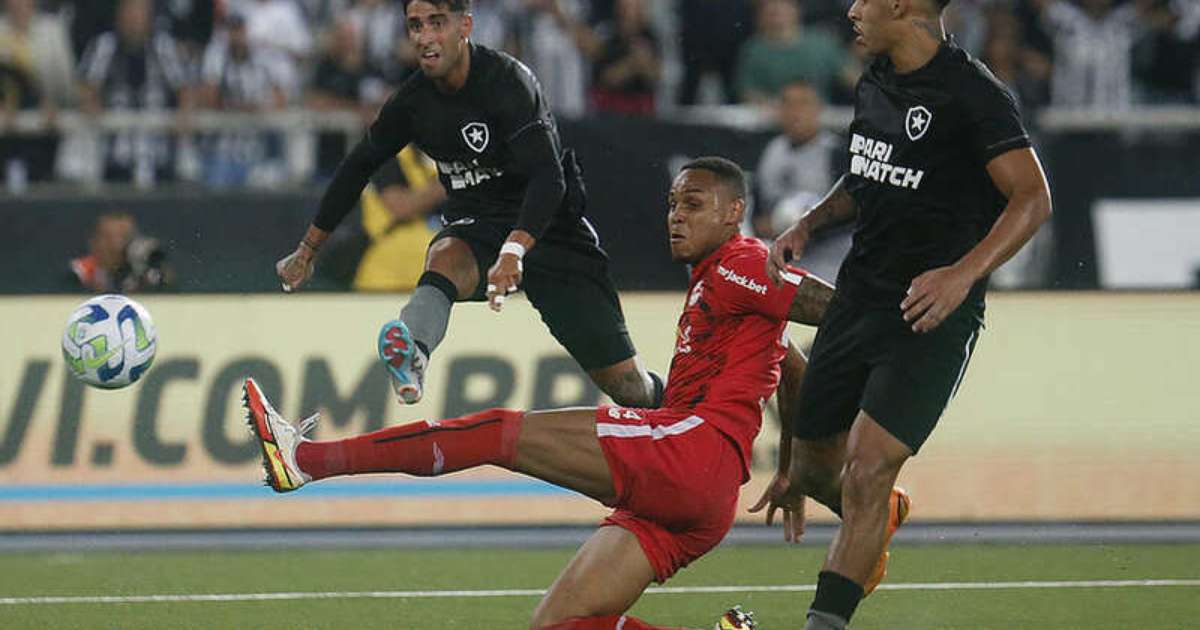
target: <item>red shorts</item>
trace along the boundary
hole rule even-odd
[[[611,471],[616,492],[615,511],[601,524],[621,526],[636,536],[655,571],[657,582],[664,582],[675,573],[719,544],[732,526],[743,473],[739,450],[732,440],[689,410],[673,409],[630,409],[615,407],[602,407],[597,410],[597,434]]]

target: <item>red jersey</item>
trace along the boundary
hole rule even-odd
[[[767,248],[759,240],[736,235],[694,267],[685,307],[678,323],[676,344],[663,404],[663,408],[686,408],[714,426],[738,445],[742,458],[744,477],[748,478],[752,444],[761,427],[763,405],[776,389],[780,376],[779,364],[786,352],[785,328],[789,311],[797,289],[805,274],[795,270],[785,275],[784,282],[777,288],[766,276]]]

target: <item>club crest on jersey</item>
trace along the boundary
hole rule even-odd
[[[932,113],[925,107],[921,105],[917,105],[909,108],[907,112],[905,121],[906,127],[906,132],[911,141],[916,141],[923,137],[930,127],[932,120]]]
[[[487,148],[490,138],[490,132],[487,124],[480,122],[470,122],[461,129],[462,136],[468,147],[478,153],[483,153]]]

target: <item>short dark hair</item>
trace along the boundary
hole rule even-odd
[[[681,171],[694,169],[703,170],[713,173],[721,183],[728,187],[738,199],[746,199],[748,195],[748,187],[746,175],[742,168],[736,163],[726,158],[714,156],[706,156],[693,159],[682,166]]]
[[[471,0],[423,0],[439,7],[446,7],[450,12],[465,13],[471,12]],[[403,0],[403,8],[406,13],[408,7],[414,0]]]

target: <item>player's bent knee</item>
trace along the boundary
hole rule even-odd
[[[654,406],[654,383],[646,373],[639,369],[638,365],[633,358],[611,366],[590,371],[589,374],[599,387],[619,406],[641,408]]]
[[[437,273],[453,282],[459,295],[466,296],[471,294],[479,280],[479,271],[475,257],[469,245],[464,241],[452,237],[448,237],[432,242],[427,251],[425,267],[425,271]]]
[[[869,497],[881,492],[885,494],[889,492],[899,472],[899,465],[893,463],[882,457],[870,455],[851,455],[847,460],[842,475],[842,486],[846,497]]]

